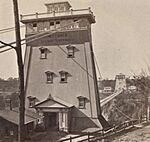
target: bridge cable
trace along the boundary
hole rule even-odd
[[[114,106],[116,110],[120,112],[123,116],[131,120],[132,120],[134,119],[130,117],[124,113],[116,106]]]
[[[98,64],[95,54],[93,52],[94,58],[94,60],[96,64],[97,69],[100,77],[100,79],[102,79],[102,75],[99,67]]]

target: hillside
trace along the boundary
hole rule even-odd
[[[18,105],[18,96],[19,84],[19,80],[16,78],[10,78],[6,80],[2,79],[0,79],[0,109],[4,109],[5,107],[9,107],[10,105],[10,101],[7,100],[11,100],[11,107],[17,107]]]
[[[18,78],[13,78],[11,77],[6,80],[0,78],[0,92],[17,92],[19,88],[19,82]]]
[[[114,142],[150,142],[150,125],[147,126],[142,128],[131,132],[129,132],[121,136],[114,138],[115,139],[111,141]]]

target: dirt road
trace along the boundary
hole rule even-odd
[[[149,125],[147,126],[146,126],[143,128],[136,130],[132,132],[127,133],[122,136],[117,137],[111,142],[150,142],[150,125]]]

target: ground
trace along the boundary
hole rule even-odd
[[[112,142],[150,142],[150,125],[149,125],[147,126],[146,126],[140,129],[127,133],[121,136],[115,138]]]
[[[26,140],[26,142],[55,142],[61,138],[66,136],[66,133],[64,133],[56,131],[49,131],[51,130],[43,132],[38,132],[34,134],[31,138],[31,140]]]

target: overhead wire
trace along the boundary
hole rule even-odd
[[[116,106],[114,106],[117,111],[119,112],[125,117],[131,120],[134,119],[130,117],[124,113]]]
[[[84,67],[73,58],[70,58],[83,70],[93,79],[94,79],[92,75],[90,74],[89,73]],[[63,51],[67,56],[69,54],[59,45],[56,46]]]
[[[54,30],[49,30],[42,32],[39,33],[25,38],[20,40],[22,41],[21,42],[26,41],[26,42],[27,43],[22,43],[22,45],[36,40],[39,39],[41,39],[42,38],[50,35],[54,33],[50,33],[48,32],[54,32],[55,33],[60,31],[59,30],[59,29],[64,28],[75,23],[77,23],[82,20],[77,20],[79,21],[72,22],[68,24],[64,25],[66,26],[59,27]],[[7,43],[10,45],[14,45],[16,42],[15,41],[13,42]],[[0,45],[0,48],[2,48],[6,47],[6,45],[2,45],[1,47]],[[33,40],[28,41],[25,40],[28,40],[31,39]],[[42,35],[41,36],[41,37],[38,36]],[[35,38],[36,37],[38,38]]]
[[[53,34],[59,31],[59,29],[63,28],[70,25],[77,23],[82,20],[77,20],[79,21],[76,21],[72,23],[66,24],[65,26],[57,28],[57,29],[53,31],[49,30],[51,31],[48,31],[34,35],[23,39],[21,41],[29,40],[24,43],[20,44],[23,45],[29,43],[42,38]],[[79,64],[77,65],[81,67],[79,68],[81,68],[86,72],[87,72],[90,77],[94,79],[92,75],[88,73],[88,71],[79,63],[74,59],[72,58],[73,61],[77,64]],[[8,48],[8,49],[1,51],[0,52],[1,53],[8,51],[14,48]],[[68,53],[64,50],[58,45],[59,48],[66,54]],[[10,42],[12,43],[8,43],[11,45],[17,42]],[[0,46],[0,48],[2,48],[6,47],[5,44],[4,46]],[[39,36],[40,35],[44,35],[39,37],[36,36]],[[48,33],[51,32],[53,33]],[[36,38],[34,37],[38,37]],[[30,40],[28,39],[32,39]]]
[[[98,64],[95,54],[93,52],[94,58],[94,60],[96,64],[97,69],[100,77],[100,79],[102,79],[102,75],[99,67]]]
[[[12,49],[14,48],[7,48],[9,49],[5,49],[1,51],[0,52],[1,53],[3,53]]]
[[[12,28],[8,28],[2,29],[0,30],[0,34],[2,34],[16,30],[15,29],[15,27],[10,27]],[[19,27],[21,28],[26,27],[24,26],[26,25],[22,25],[22,26]]]
[[[0,29],[0,33],[1,32],[8,30],[15,29],[15,27],[12,27],[8,28]]]

